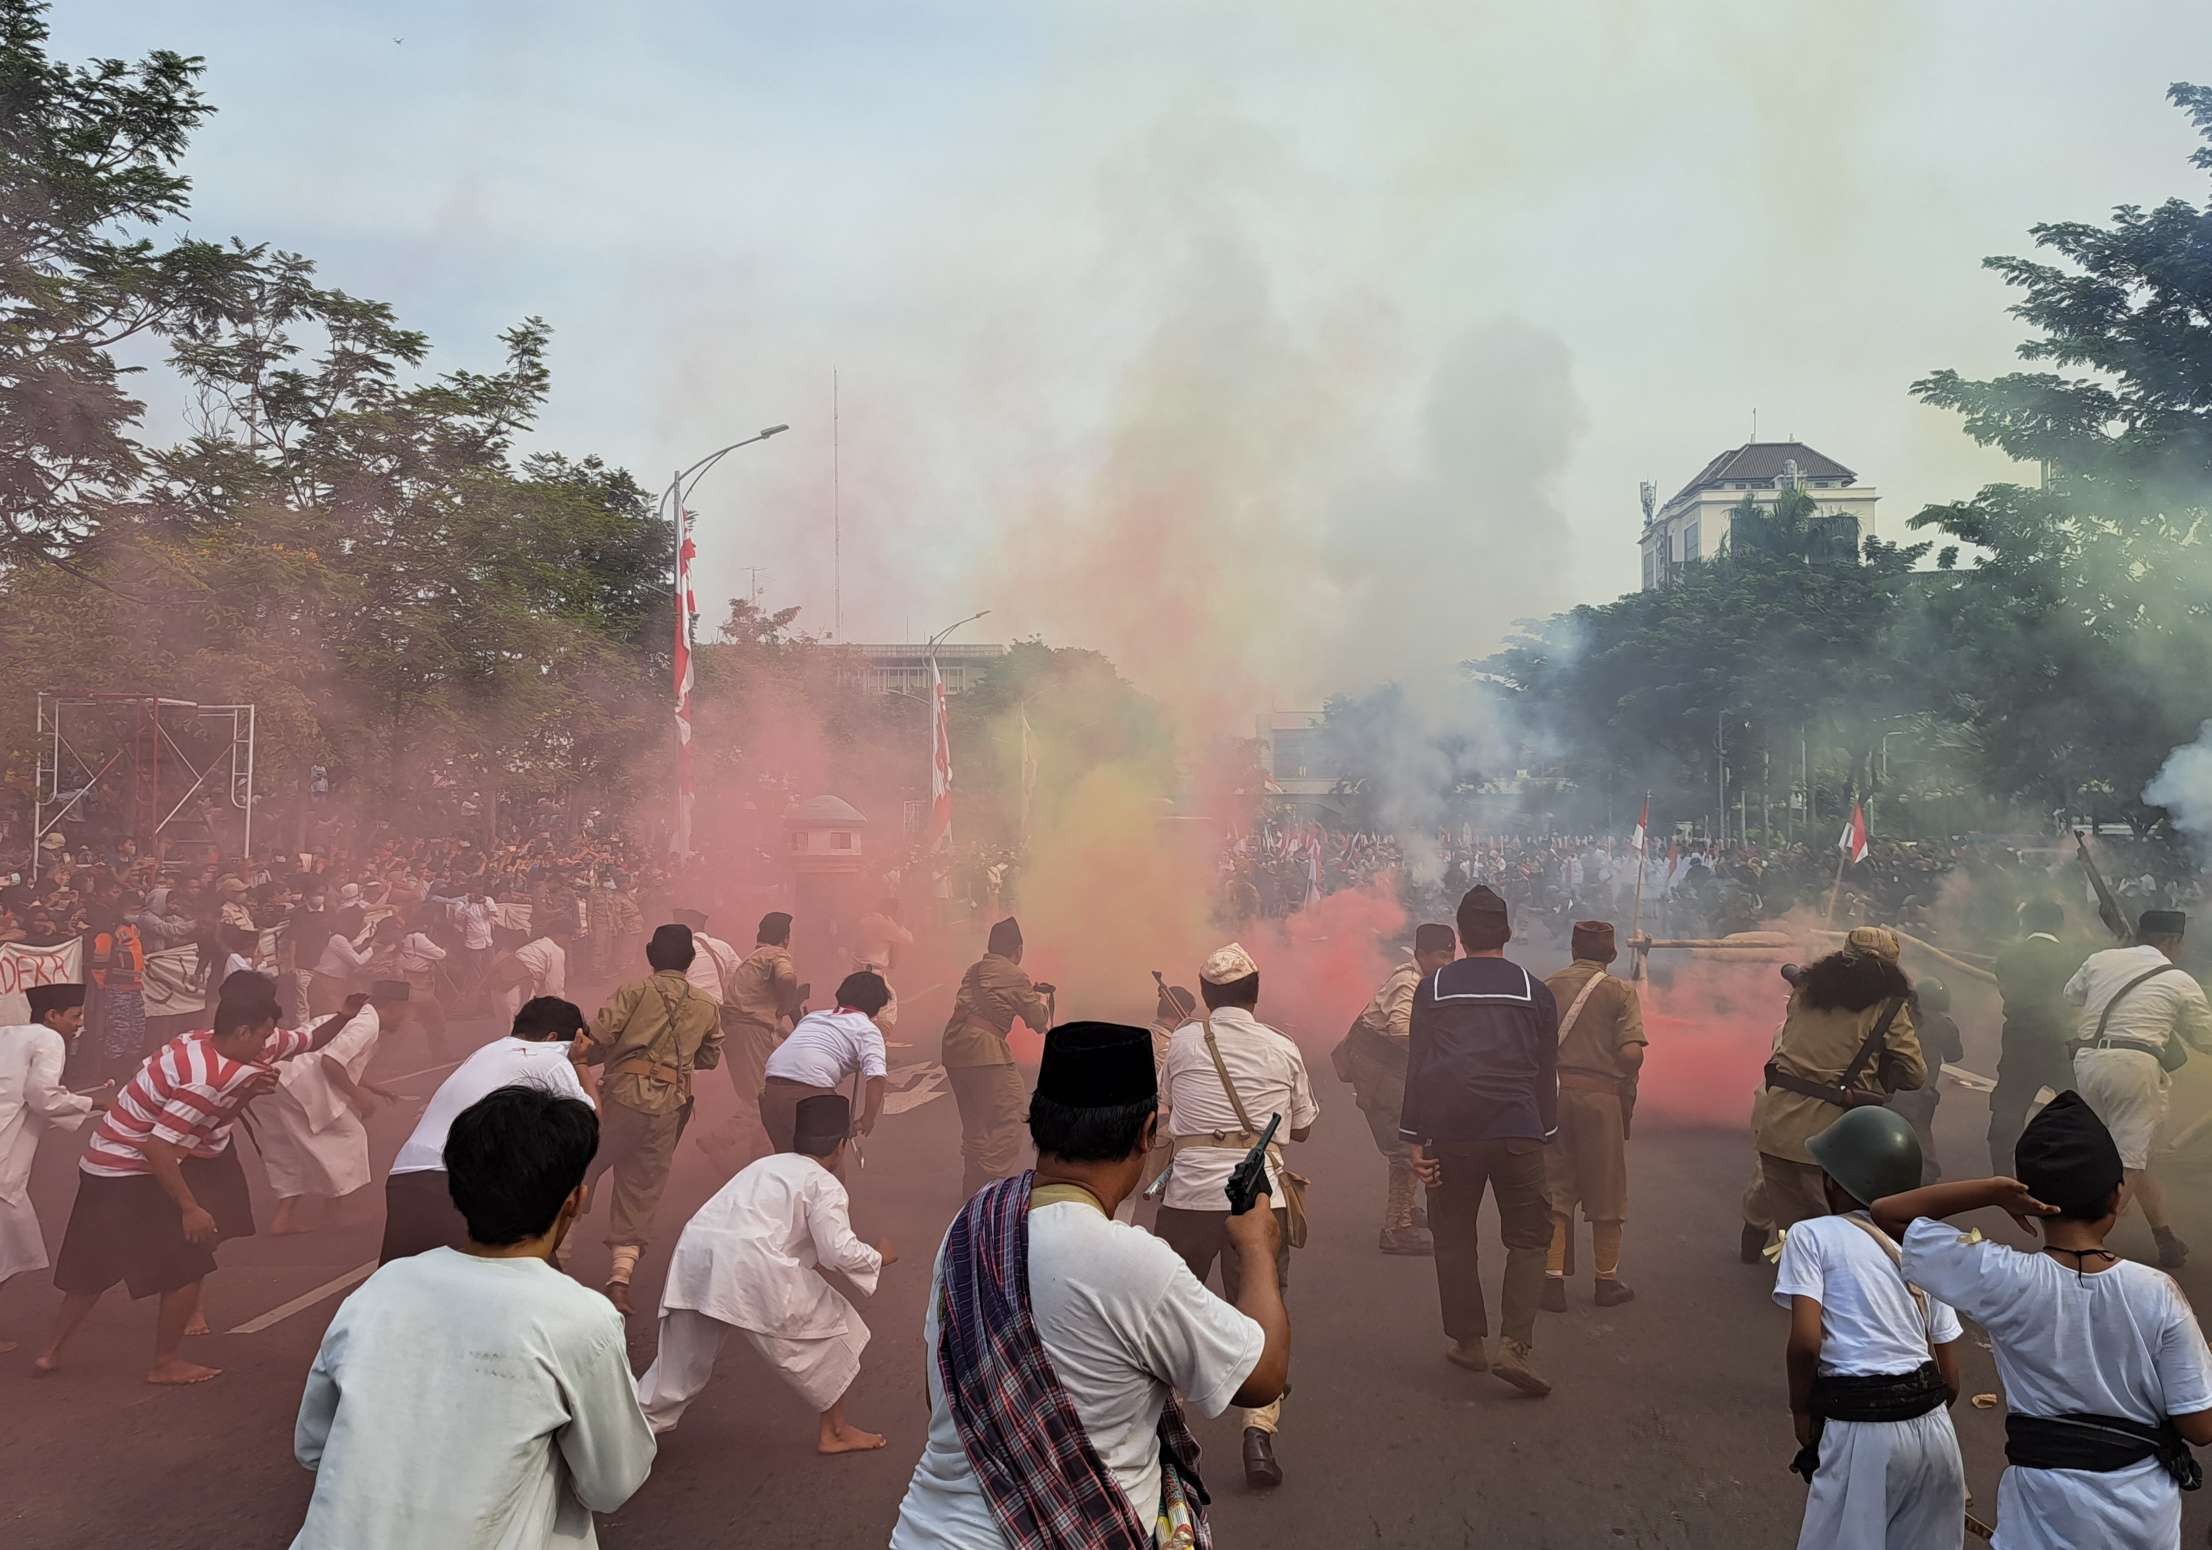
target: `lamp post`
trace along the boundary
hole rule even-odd
[[[692,678],[689,603],[690,586],[684,550],[687,531],[685,500],[700,478],[729,453],[788,430],[788,425],[778,424],[714,451],[689,467],[675,472],[655,511],[672,506],[673,552],[673,632],[672,655],[675,709],[679,737],[676,791],[676,813],[670,849],[687,858],[691,847],[691,807],[693,788],[690,740],[690,693]]]
[[[945,627],[929,637],[925,644],[925,658],[930,670],[930,729],[929,767],[931,774],[931,816],[928,834],[932,847],[949,844],[951,780],[949,734],[941,677],[937,669],[936,650],[952,632],[989,615],[986,608]]]

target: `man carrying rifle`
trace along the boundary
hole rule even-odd
[[[1282,1115],[1292,1141],[1305,1141],[1319,1112],[1298,1046],[1253,1016],[1259,996],[1259,968],[1242,946],[1233,943],[1213,953],[1201,968],[1201,990],[1205,1016],[1178,1029],[1169,1042],[1161,1104],[1171,1113],[1173,1163],[1155,1230],[1203,1283],[1218,1258],[1225,1297],[1241,1304],[1243,1264],[1231,1241],[1228,1182],[1272,1115]],[[1302,1239],[1301,1180],[1284,1168],[1279,1146],[1266,1149],[1269,1196],[1282,1228],[1276,1251],[1276,1279],[1287,1293],[1290,1248]],[[1272,1448],[1281,1408],[1279,1399],[1243,1411],[1246,1482],[1256,1488],[1272,1488],[1284,1478]]]

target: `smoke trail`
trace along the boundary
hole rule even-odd
[[[2143,800],[2148,804],[2167,808],[2177,829],[2202,842],[2212,842],[2212,720],[2202,724],[2195,742],[2176,749],[2144,789]]]

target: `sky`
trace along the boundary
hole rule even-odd
[[[1670,495],[1716,453],[1750,438],[1805,440],[1881,490],[1880,531],[2019,471],[1907,392],[1932,368],[2001,372],[2022,335],[1983,256],[2027,251],[2030,224],[2205,193],[2188,124],[2162,97],[2173,78],[2212,78],[2212,9],[2134,0],[1867,0],[1850,6],[1707,0],[1332,5],[1181,0],[596,5],[231,1],[219,9],[105,0],[53,16],[59,56],[202,53],[216,115],[189,152],[196,229],[308,253],[328,284],[386,300],[433,338],[437,368],[493,366],[499,329],[531,313],[553,324],[553,395],[533,444],[620,463],[645,482],[772,422],[791,433],[732,455],[698,489],[703,599],[749,591],[846,640],[910,639],[988,607],[958,640],[1044,639],[1108,650],[1141,685],[1211,717],[1302,705],[1385,678],[1417,679],[1493,649],[1519,621],[1636,586],[1640,479]],[[149,392],[149,439],[184,434],[180,408]]]

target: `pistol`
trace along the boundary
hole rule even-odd
[[[1225,1186],[1232,1215],[1241,1215],[1253,1209],[1258,1196],[1269,1189],[1266,1167],[1266,1153],[1281,1124],[1280,1113],[1273,1115],[1257,1142],[1235,1168]]]

